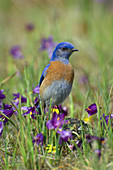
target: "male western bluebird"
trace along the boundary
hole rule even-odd
[[[74,47],[71,43],[67,42],[62,42],[58,44],[53,52],[51,59],[49,63],[45,68],[42,73],[39,84],[39,92],[41,100],[44,104],[46,106],[48,106],[50,104],[50,100],[52,100],[52,105],[58,105],[62,103],[70,93],[72,87],[74,75],[74,71],[70,63],[69,62],[69,58],[71,54],[75,51],[79,51],[76,49],[74,49]]]

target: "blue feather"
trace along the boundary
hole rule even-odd
[[[50,65],[49,63],[44,69],[41,76],[39,83],[39,88],[40,86],[41,85],[43,80],[44,80],[44,76],[45,77],[47,73],[46,72]]]

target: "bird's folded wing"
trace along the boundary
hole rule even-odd
[[[41,85],[43,80],[44,80],[44,76],[45,77],[47,73],[46,72],[50,65],[49,63],[44,69],[41,76],[39,83],[39,87]]]

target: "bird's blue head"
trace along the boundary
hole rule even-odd
[[[63,61],[67,60],[68,61],[70,56],[74,51],[78,51],[78,50],[74,48],[74,47],[71,43],[67,42],[62,42],[58,44],[55,49],[53,53],[52,57],[50,61],[54,61],[58,60]]]

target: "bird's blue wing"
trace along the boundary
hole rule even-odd
[[[48,68],[50,65],[49,63],[44,69],[41,76],[39,83],[39,88],[41,84],[44,79],[44,77],[45,77],[47,73],[46,72]]]

